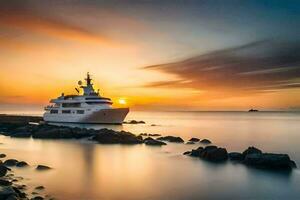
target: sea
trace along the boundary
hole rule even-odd
[[[289,173],[284,173],[250,168],[238,163],[228,162],[217,164],[183,155],[183,152],[203,146],[199,143],[193,144],[182,144],[170,143],[161,147],[147,146],[143,144],[131,145],[109,145],[99,144],[85,139],[77,140],[49,140],[12,138],[0,135],[0,153],[6,153],[8,158],[14,158],[28,162],[31,167],[21,168],[13,168],[14,173],[24,178],[20,182],[27,185],[27,192],[31,193],[35,186],[42,185],[46,190],[40,191],[40,195],[65,200],[188,200],[211,199],[246,200],[273,199],[300,199],[300,172],[298,168]],[[289,154],[300,168],[300,112],[161,112],[131,111],[125,120],[144,120],[146,124],[127,124],[115,126],[63,124],[64,125],[98,129],[105,128],[128,131],[135,134],[146,133],[179,136],[186,141],[193,137],[210,139],[214,145],[226,148],[228,152],[236,151],[241,152],[250,146],[254,146],[265,152],[284,153]],[[39,172],[33,168],[39,164],[50,166],[51,170]]]

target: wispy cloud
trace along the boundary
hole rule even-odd
[[[296,88],[300,88],[300,56],[300,42],[280,42],[272,40],[265,40],[251,43],[236,47],[218,50],[204,55],[197,56],[176,62],[156,65],[144,67],[144,69],[151,70],[156,70],[175,75],[180,79],[176,80],[158,82],[154,82],[146,84],[147,87],[191,87],[196,89],[217,91],[220,90],[235,90],[239,92],[268,92],[272,89],[274,91],[282,89]]]

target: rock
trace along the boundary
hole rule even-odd
[[[143,140],[145,142],[149,140],[154,140],[152,137],[148,137]]]
[[[2,165],[0,165],[0,177],[2,177],[6,175],[8,170],[8,168],[6,166]]]
[[[243,154],[238,152],[231,152],[227,154],[229,155],[228,156],[230,160],[237,161],[242,161],[244,158]]]
[[[18,162],[18,160],[14,159],[9,159],[3,162],[5,163],[2,163],[6,166],[15,166]]]
[[[158,146],[165,145],[167,144],[161,141],[157,140],[152,139],[154,140],[146,140],[145,143],[147,145]]]
[[[206,144],[211,144],[211,141],[207,139],[203,139],[199,142],[201,143]]]
[[[189,141],[185,144],[195,144],[195,142],[191,141]]]
[[[199,142],[201,140],[198,138],[193,138],[195,137],[192,138],[188,141],[193,142]]]
[[[140,136],[148,136],[148,134],[146,133],[141,133]]]
[[[6,154],[0,154],[0,158],[5,158],[6,156]]]
[[[158,140],[162,140],[170,142],[181,143],[185,142],[184,141],[181,137],[170,136],[166,136],[164,137],[160,137],[156,139]]]
[[[28,162],[27,164],[25,161],[21,161],[17,163],[16,166],[17,167],[24,167],[28,166]]]
[[[199,157],[200,155],[201,150],[192,150],[190,154],[190,156],[195,157]]]
[[[121,131],[120,132],[109,129],[102,129],[100,130],[99,130],[98,134],[94,135],[92,139],[93,140],[97,141],[98,143],[105,144],[139,144],[143,143],[143,140],[135,135],[129,132]]]
[[[264,153],[249,153],[251,154],[247,154],[243,162],[245,164],[249,166],[251,166],[259,168],[275,170],[290,170],[295,167],[295,165],[294,161],[290,160],[290,157],[286,154],[265,153]]]
[[[9,181],[5,179],[1,178],[0,179],[0,185],[3,186],[9,186],[13,184]]]
[[[156,137],[161,136],[161,134],[148,134],[148,136]]]
[[[51,169],[51,167],[43,165],[38,165],[36,168],[36,170],[47,170]]]
[[[242,153],[244,158],[249,154],[261,154],[262,152],[262,151],[255,147],[248,147],[248,149],[247,149]]]
[[[200,151],[200,155],[199,157],[206,160],[214,162],[218,162],[225,161],[228,159],[228,154],[226,149],[214,146],[207,146],[202,150]]]
[[[158,126],[155,124],[151,124],[151,126]]]
[[[11,135],[11,137],[22,138],[27,138],[31,137],[32,133],[31,132],[23,131],[21,132],[17,132]]]
[[[145,124],[145,122],[143,121],[132,120],[127,122],[122,122],[125,124]]]
[[[35,188],[35,189],[40,190],[42,190],[46,188],[43,186],[38,186],[36,187]]]
[[[190,155],[191,153],[191,151],[187,151],[182,154],[184,155]]]
[[[30,199],[32,200],[44,200],[44,198],[40,196],[36,196],[32,198]]]
[[[17,196],[17,194],[13,188],[12,186],[3,186],[1,187],[0,188],[0,199],[2,200],[2,199],[4,200],[11,196]]]

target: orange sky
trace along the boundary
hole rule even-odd
[[[82,80],[87,72],[91,73],[96,87],[100,89],[100,93],[104,96],[112,98],[118,107],[118,99],[123,98],[132,109],[173,110],[246,110],[253,107],[266,110],[300,108],[300,101],[299,76],[292,75],[299,72],[298,64],[283,63],[270,69],[268,65],[248,71],[253,66],[260,66],[266,60],[259,60],[257,65],[256,60],[242,57],[231,59],[233,55],[248,50],[248,46],[232,50],[230,48],[249,43],[251,40],[243,42],[236,41],[229,45],[232,41],[230,37],[217,40],[210,33],[198,28],[183,30],[191,36],[182,37],[182,29],[187,23],[174,22],[167,18],[158,23],[152,18],[148,21],[124,12],[120,12],[93,6],[77,6],[71,8],[67,5],[52,5],[42,13],[44,5],[38,4],[39,12],[21,8],[16,10],[2,9],[0,19],[0,70],[0,109],[34,105],[41,108],[48,103],[49,99],[59,96],[62,92],[69,93],[75,93],[75,88],[78,80]],[[253,63],[241,71],[235,61],[240,62],[241,67],[250,62]],[[193,38],[198,30],[202,38],[198,41]],[[170,25],[166,32],[165,28],[166,24]],[[48,10],[57,11],[54,15]],[[220,49],[226,53],[219,54]],[[229,71],[229,67],[237,69]],[[295,59],[290,62],[295,63]]]

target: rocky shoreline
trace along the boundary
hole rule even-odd
[[[17,176],[14,173],[14,168],[19,168],[30,167],[30,166],[27,162],[23,161],[19,161],[15,159],[7,159],[4,161],[0,160],[0,199],[3,200],[43,200],[43,199],[54,200],[54,198],[49,195],[43,195],[43,194],[45,187],[43,186],[36,186],[31,193],[27,191],[29,190],[28,189],[27,185],[20,183],[23,179],[23,177]],[[47,170],[51,169],[50,167],[42,165],[39,165],[34,168],[37,170]],[[0,154],[1,155],[1,159],[6,158],[6,154]]]
[[[139,135],[124,131],[116,131],[109,129],[100,129],[100,130],[81,128],[76,128],[38,123],[41,118],[37,117],[24,117],[16,116],[16,117],[0,115],[0,134],[11,137],[20,138],[49,139],[84,139],[96,142],[100,144],[125,144],[130,145],[139,144],[143,144],[151,146],[160,146],[167,145],[167,143],[194,144],[202,145],[197,148],[182,154],[215,163],[221,163],[229,161],[260,169],[275,170],[286,170],[290,171],[296,167],[296,163],[290,159],[289,155],[285,154],[265,153],[254,147],[249,147],[242,152],[232,152],[228,153],[226,148],[211,145],[211,141],[207,139],[192,138],[186,142],[180,137],[168,135],[169,136],[162,136],[159,134],[154,134],[142,133]],[[28,163],[24,161],[20,161],[13,159],[8,159],[4,161],[0,161],[0,199],[28,199],[29,195],[24,192],[26,186],[17,184],[13,182],[13,178],[12,167],[29,167]],[[52,168],[42,165],[38,165],[35,170],[48,170]],[[38,192],[34,192],[32,199],[36,200],[45,198],[38,195]],[[0,154],[0,159],[5,158],[5,154]]]

